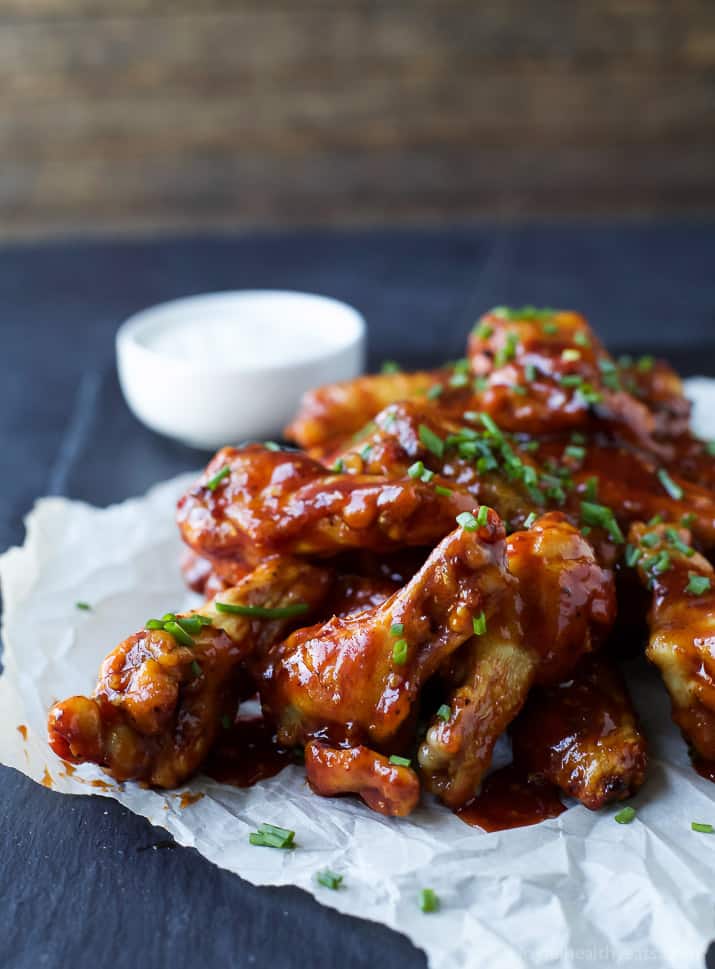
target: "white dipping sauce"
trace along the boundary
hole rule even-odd
[[[322,296],[282,291],[240,291],[202,295],[166,303],[135,314],[117,333],[117,358],[120,381],[127,403],[138,418],[153,429],[197,447],[213,448],[251,438],[263,439],[277,435],[296,411],[302,393],[318,385],[353,378],[362,372],[365,359],[365,325],[363,317],[349,305]]]

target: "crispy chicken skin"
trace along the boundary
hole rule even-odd
[[[296,442],[304,450],[319,448],[325,450],[338,446],[359,432],[370,422],[377,413],[390,404],[410,397],[424,395],[429,388],[449,376],[448,372],[419,371],[407,373],[399,372],[364,376],[351,380],[323,386],[307,392],[302,398],[298,413],[285,431],[286,439]]]
[[[647,763],[647,747],[625,683],[619,671],[600,656],[588,656],[581,661],[568,681],[533,690],[524,708],[511,727],[512,746],[515,763],[535,777],[555,784],[567,795],[575,798],[591,810],[599,809],[609,802],[626,798],[635,793],[644,782]]]
[[[434,718],[419,752],[419,761],[427,786],[451,807],[460,807],[473,797],[490,762],[495,742],[520,711],[534,682],[552,682],[575,666],[581,656],[601,640],[612,624],[615,614],[615,598],[612,574],[598,565],[590,545],[562,514],[553,513],[543,516],[528,530],[512,534],[501,551],[502,559],[484,578],[486,630],[469,643],[461,683],[449,699],[449,716]]]
[[[373,475],[331,473],[314,460],[298,452],[268,450],[258,444],[241,449],[223,448],[211,461],[201,479],[178,503],[178,523],[183,538],[195,552],[213,558],[235,558],[256,563],[269,554],[328,556],[349,548],[388,551],[405,546],[434,545],[452,528],[456,514],[474,507],[474,502],[468,494],[456,491],[441,493],[432,485],[409,477],[393,480]],[[231,472],[212,490],[208,484],[224,467]]]
[[[144,629],[125,640],[103,661],[93,698],[79,696],[54,704],[49,713],[48,724],[50,744],[59,757],[75,762],[90,761],[100,764],[117,780],[142,779],[158,787],[175,787],[197,770],[215,739],[222,715],[234,716],[238,699],[239,667],[254,650],[261,651],[297,623],[295,619],[256,619],[218,611],[213,600],[194,612],[212,620],[195,635],[193,646],[182,645],[168,631]],[[314,610],[326,598],[332,580],[328,571],[294,561],[276,559],[265,562],[235,587],[220,594],[219,601],[241,605],[284,607],[301,601]]]
[[[413,579],[379,607],[345,619],[333,618],[324,624],[299,630],[267,653],[259,689],[265,714],[277,724],[279,740],[288,746],[315,738],[329,738],[333,743],[354,745],[364,743],[399,754],[403,728],[415,719],[415,702],[421,687],[445,659],[472,635],[473,618],[482,609],[482,578],[490,567],[495,547],[503,546],[503,525],[495,514],[490,512],[486,524],[473,532],[458,527],[439,544]]]
[[[359,795],[372,810],[388,816],[407,816],[419,803],[420,787],[417,775],[410,767],[390,763],[389,758],[362,745],[337,749],[314,739],[305,747],[305,763],[307,779],[314,792],[322,796],[333,796],[353,793]]]
[[[652,592],[652,602],[648,618],[650,636],[645,655],[659,669],[671,698],[673,719],[697,754],[705,760],[715,760],[715,574],[709,562],[689,546],[690,534],[687,529],[667,524],[647,525],[640,523],[630,528],[629,539],[638,555],[637,568],[640,579]]]

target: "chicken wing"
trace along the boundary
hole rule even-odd
[[[615,599],[612,574],[598,565],[589,544],[562,514],[548,513],[527,530],[512,534],[507,541],[506,553],[509,575],[503,567],[491,586],[497,594],[486,612],[485,631],[470,642],[457,688],[449,700],[448,713],[440,711],[431,724],[419,752],[419,762],[428,787],[452,808],[460,807],[473,797],[490,762],[495,742],[520,711],[534,682],[551,682],[575,666],[581,656],[604,636],[615,617]]]
[[[451,530],[456,514],[474,507],[474,499],[458,490],[440,490],[423,481],[411,478],[389,480],[382,476],[330,473],[321,464],[298,452],[274,451],[254,444],[242,449],[224,448],[212,459],[199,483],[180,499],[177,518],[182,537],[197,553],[213,558],[235,558],[256,563],[268,554],[329,555],[350,548],[365,548],[375,551],[389,551],[404,546],[432,545]]]
[[[705,760],[715,760],[715,594],[713,566],[691,547],[689,530],[673,525],[636,523],[629,532],[630,561],[635,563],[641,581],[653,592],[649,616],[649,640],[646,653],[651,662],[658,667],[671,697],[673,719],[697,754]]]
[[[532,690],[524,708],[511,727],[514,763],[530,775],[557,785],[564,793],[577,799],[589,809],[595,810],[614,800],[624,799],[635,793],[644,782],[647,763],[646,743],[624,681],[618,670],[599,656],[587,656],[577,667],[568,681]]]
[[[403,742],[403,728],[416,718],[415,702],[422,685],[451,653],[473,634],[473,620],[484,607],[485,585],[495,572],[494,563],[503,558],[503,525],[493,511],[474,532],[458,527],[439,544],[412,580],[380,606],[344,620],[336,617],[321,625],[299,630],[268,652],[259,685],[265,715],[277,724],[279,741],[289,746],[315,738],[352,746],[368,743],[382,750],[399,753]]]
[[[178,631],[146,628],[127,639],[103,661],[93,698],[77,696],[52,705],[48,721],[50,744],[59,757],[76,762],[91,761],[99,764],[117,780],[142,779],[158,787],[173,787],[187,779],[199,767],[216,737],[223,714],[233,718],[238,700],[238,670],[253,650],[263,650],[297,624],[294,615],[309,615],[325,600],[332,579],[328,571],[285,559],[273,559],[263,564],[238,584],[197,611],[178,617]],[[222,611],[217,602],[242,610],[269,610],[269,614],[257,617]]]
[[[307,392],[303,397],[297,414],[285,431],[286,438],[296,442],[302,449],[330,450],[353,436],[367,425],[378,412],[390,404],[410,397],[424,395],[431,386],[447,376],[439,372],[418,371],[409,373],[399,372],[364,376],[348,381],[323,386]]]

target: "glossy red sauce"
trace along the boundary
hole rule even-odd
[[[270,778],[278,773],[286,766],[295,760],[292,752],[277,745],[273,732],[261,717],[247,719],[239,719],[232,728],[224,731],[202,768],[203,772],[217,781],[242,788],[252,786],[260,780]]]
[[[462,808],[455,812],[460,819],[469,825],[479,827],[488,832],[503,830],[532,825],[561,814],[567,809],[560,801],[557,789],[550,784],[529,782],[525,774],[511,764],[487,776],[479,795]]]
[[[710,761],[699,759],[694,759],[693,765],[698,774],[711,782],[715,783],[715,761]]]

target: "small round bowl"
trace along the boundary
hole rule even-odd
[[[198,448],[211,449],[249,439],[276,437],[294,413],[303,392],[324,383],[350,379],[362,372],[365,361],[365,321],[361,314],[347,304],[322,296],[291,291],[247,290],[200,295],[165,303],[135,314],[120,327],[116,340],[118,373],[124,397],[135,416],[153,430]]]

